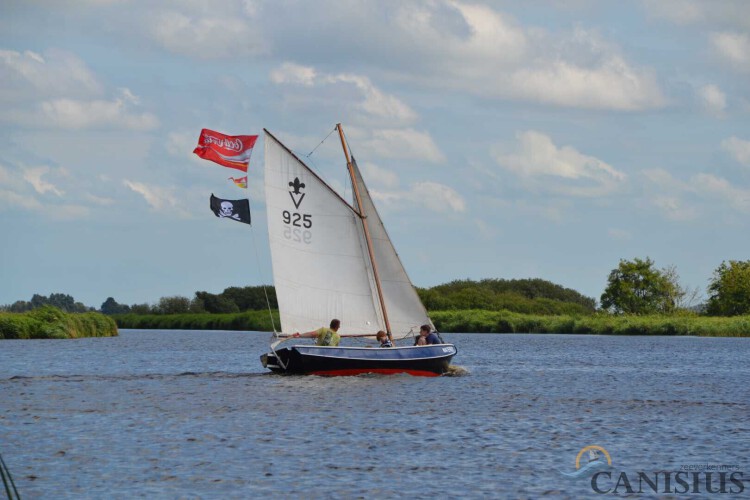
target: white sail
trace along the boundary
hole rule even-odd
[[[377,297],[373,295],[368,253],[361,240],[362,225],[354,209],[347,203],[285,147],[266,131],[265,138],[265,189],[269,236],[275,287],[279,308],[282,332],[289,333],[310,331],[329,324],[331,319],[338,318],[342,321],[341,334],[374,333],[385,326]]]
[[[352,159],[355,180],[359,188],[362,213],[366,215],[366,220],[370,234],[374,257],[376,263],[386,310],[393,337],[402,338],[406,336],[413,330],[415,334],[419,334],[419,326],[426,324],[432,325],[425,308],[412,284],[388,235],[358,168],[356,162]]]

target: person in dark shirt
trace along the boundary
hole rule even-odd
[[[378,331],[376,335],[376,339],[380,342],[380,347],[383,348],[388,348],[393,346],[393,345],[386,332],[381,330],[382,331]]]
[[[420,336],[416,338],[414,345],[417,346],[434,344],[438,344],[442,343],[439,338],[431,329],[429,325],[425,324],[420,327]]]

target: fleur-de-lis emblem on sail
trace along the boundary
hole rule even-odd
[[[292,188],[289,192],[295,206],[295,208],[299,209],[299,207],[305,194],[300,191],[301,189],[305,188],[305,184],[301,182],[298,177],[295,177],[294,181],[287,183]]]

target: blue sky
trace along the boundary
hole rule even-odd
[[[60,291],[96,308],[110,295],[123,304],[154,302],[161,297],[271,282],[262,185],[263,146],[260,141],[252,157],[246,193],[226,179],[235,173],[191,154],[203,127],[231,134],[260,134],[265,126],[300,155],[306,155],[341,121],[395,245],[415,285],[424,287],[464,278],[544,278],[599,299],[609,273],[622,258],[651,257],[658,267],[675,266],[683,286],[703,292],[715,268],[725,259],[750,259],[750,5],[742,0],[459,2],[441,0],[330,2],[254,1],[10,0],[0,5],[0,268],[0,305]],[[312,154],[310,164],[346,196],[346,171],[339,144],[333,135]],[[211,192],[222,198],[250,197],[255,227],[217,220],[207,207]]]

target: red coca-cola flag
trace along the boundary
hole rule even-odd
[[[253,148],[258,136],[252,135],[231,136],[207,129],[203,129],[200,134],[198,146],[194,149],[194,153],[204,159],[212,161],[223,166],[240,170],[246,172]]]

